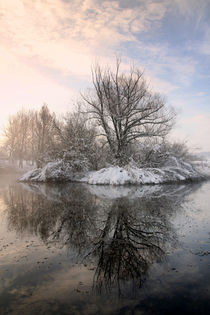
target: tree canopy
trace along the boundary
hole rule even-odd
[[[138,139],[148,137],[163,137],[167,135],[171,129],[174,123],[175,114],[172,108],[168,107],[164,98],[159,94],[152,91],[147,84],[142,71],[134,67],[130,67],[130,71],[127,73],[122,72],[120,68],[120,62],[117,58],[115,70],[113,70],[109,67],[103,68],[97,63],[92,69],[92,81],[93,87],[91,91],[87,94],[82,95],[86,105],[85,112],[89,114],[90,118],[96,120],[101,129],[100,135],[105,137],[113,155],[122,162],[127,153],[128,147]]]

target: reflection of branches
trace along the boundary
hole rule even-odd
[[[165,243],[170,231],[169,223],[161,222],[158,217],[149,215],[141,212],[141,204],[135,205],[125,198],[121,198],[114,202],[108,216],[104,227],[92,253],[98,258],[98,263],[94,278],[94,286],[100,293],[104,287],[107,290],[116,285],[120,296],[122,293],[122,284],[131,280],[132,280],[134,287],[140,287],[146,277],[149,267],[154,261],[162,258],[164,254],[164,243]],[[138,216],[137,211],[141,213],[141,217]]]
[[[60,190],[57,199],[53,193],[53,186],[47,191],[52,193],[53,197],[48,199],[40,193],[22,189],[22,187],[18,185],[19,186],[11,186],[4,197],[8,207],[7,211],[8,215],[9,227],[20,233],[26,231],[32,234],[39,235],[44,242],[55,241],[60,243],[63,245],[68,245],[79,250],[85,247],[90,240],[91,234],[94,229],[94,224],[95,198],[86,193],[85,189],[78,185],[71,185],[64,188],[60,184]]]
[[[56,229],[53,230],[51,234],[53,240],[57,240],[63,244],[75,245],[73,246],[79,251],[87,246],[91,241],[93,231],[94,227],[94,217],[92,213],[90,213],[94,208],[93,200],[89,201],[80,194],[76,198],[72,196],[74,199],[71,204],[68,200],[68,202],[63,203],[65,210],[61,217],[59,218]]]
[[[123,287],[132,283],[133,288],[140,287],[146,278],[147,274],[152,263],[163,259],[166,248],[176,239],[170,222],[171,215],[179,209],[184,199],[187,195],[198,187],[198,185],[172,186],[167,185],[164,191],[161,187],[162,192],[147,195],[143,194],[141,198],[128,198],[122,197],[115,200],[110,208],[103,228],[93,250],[90,254],[95,255],[97,262],[97,266],[94,278],[94,286],[100,293],[103,289],[108,290],[115,287],[120,295],[123,294]]]

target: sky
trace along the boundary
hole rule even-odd
[[[143,70],[150,86],[153,90],[165,95],[168,104],[174,107],[177,113],[177,123],[171,137],[180,141],[186,141],[192,150],[210,151],[210,0],[35,0],[0,0],[0,129],[4,128],[8,117],[23,108],[30,108],[39,109],[43,103],[47,103],[50,109],[55,112],[62,113],[73,110],[75,104],[80,97],[80,93],[91,87],[91,66],[96,62],[105,65],[114,66],[116,56],[120,56],[122,61],[122,69],[126,69],[131,63]]]

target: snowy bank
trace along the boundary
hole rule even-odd
[[[102,169],[98,171],[90,173],[88,175],[81,179],[81,181],[91,184],[119,185],[134,184],[158,184],[174,182],[193,181],[203,179],[205,174],[201,174],[198,169],[194,168],[191,164],[181,161],[177,161],[174,157],[173,165],[162,167],[164,168],[137,168],[129,166],[124,167],[124,168],[116,166]]]
[[[201,172],[199,168],[183,161],[179,161],[175,158],[171,157],[166,166],[161,168],[139,168],[128,165],[124,167],[112,166],[96,171],[89,172],[84,176],[82,178],[82,174],[76,175],[73,173],[70,166],[62,161],[51,162],[41,169],[37,169],[30,171],[20,178],[20,181],[45,182],[56,181],[74,181],[97,185],[120,185],[133,184],[137,185],[146,184],[157,184],[190,181],[196,181],[205,178],[205,172]]]
[[[193,161],[192,163],[195,169],[196,168],[199,172],[199,173],[205,177],[210,177],[210,160],[203,160],[199,161]]]
[[[43,168],[37,168],[30,171],[23,175],[20,179],[20,181],[25,182],[29,181],[36,182],[57,182],[70,181],[73,179],[73,175],[71,169],[68,164],[63,162],[62,160],[57,160],[59,161],[51,162],[47,163]]]

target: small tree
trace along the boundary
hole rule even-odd
[[[117,58],[115,71],[112,71],[109,67],[104,69],[98,63],[92,70],[92,76],[93,90],[87,95],[82,95],[86,105],[85,111],[89,114],[91,118],[96,120],[102,131],[101,135],[105,137],[112,153],[114,157],[118,159],[121,164],[125,163],[127,159],[127,152],[130,146],[138,139],[145,137],[163,137],[168,134],[173,125],[175,115],[173,110],[167,107],[164,98],[160,95],[151,91],[145,81],[143,72],[131,66],[129,74],[120,72],[120,62]]]

